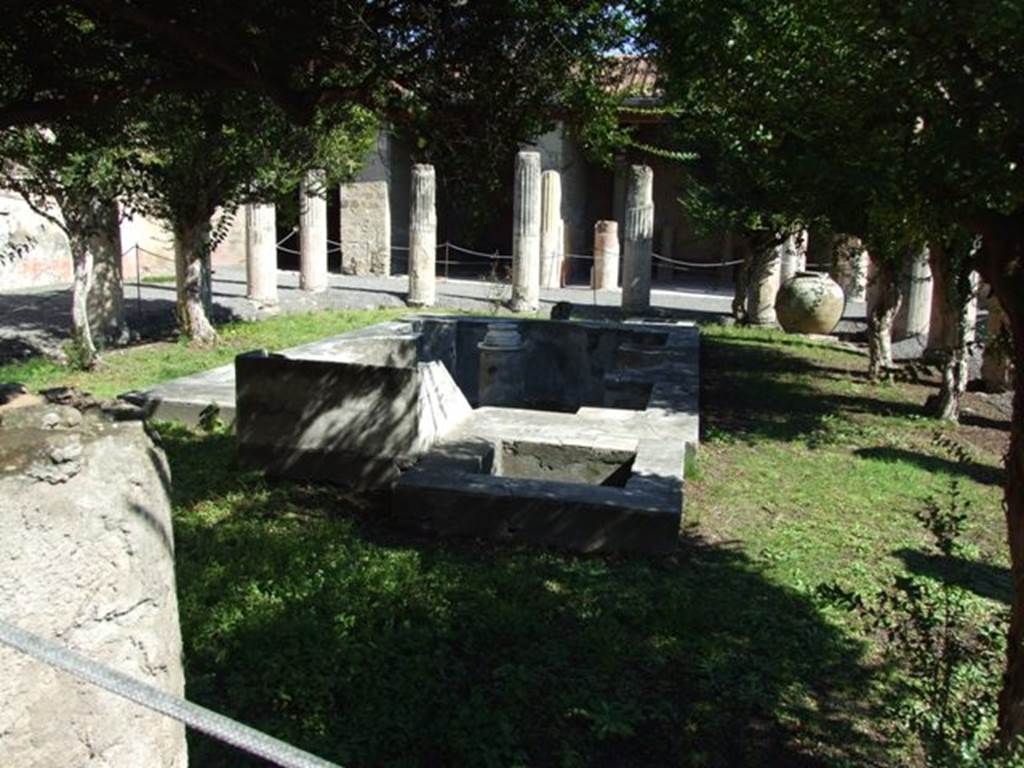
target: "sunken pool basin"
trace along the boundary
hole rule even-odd
[[[234,414],[240,460],[269,474],[296,479],[387,490],[392,519],[427,535],[488,538],[589,551],[671,552],[676,547],[683,509],[685,458],[698,444],[699,332],[691,323],[585,322],[416,315],[275,353],[255,352],[237,356],[234,366],[193,378],[215,394],[224,417]],[[185,417],[207,404],[184,379],[140,396],[158,417]]]

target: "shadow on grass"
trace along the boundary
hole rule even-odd
[[[961,413],[960,418],[960,424],[967,426],[972,426],[987,429],[1009,431],[1011,426],[1011,421],[1009,418],[1005,419],[995,419],[987,417],[974,413]]]
[[[809,598],[768,582],[742,552],[687,539],[676,559],[600,558],[473,544],[438,543],[396,533],[381,524],[379,499],[321,487],[268,483],[236,466],[231,436],[195,437],[165,426],[164,439],[175,480],[177,574],[189,697],[331,760],[350,765],[822,766],[828,763],[813,745],[828,744],[855,764],[868,764],[877,747],[852,726],[868,695],[869,676],[860,645],[824,621]],[[192,763],[205,766],[251,765],[231,749],[190,733]]]
[[[923,409],[916,403],[895,401],[877,397],[831,393],[814,385],[816,380],[837,377],[836,369],[822,367],[803,357],[779,349],[777,344],[794,349],[813,347],[809,342],[797,340],[766,341],[755,336],[749,339],[706,336],[702,338],[702,426],[707,430],[725,431],[735,438],[751,442],[763,439],[788,441],[803,440],[820,431],[828,419],[836,415],[862,413],[897,417],[920,416]],[[841,377],[853,380],[854,375]]]
[[[1012,594],[1012,583],[1009,568],[973,561],[958,557],[926,553],[912,549],[904,548],[894,552],[913,573],[958,586],[984,598],[1010,605]]]
[[[981,484],[999,486],[1003,486],[1005,473],[1003,468],[989,466],[972,462],[962,462],[904,449],[886,446],[856,449],[853,453],[860,458],[892,463],[905,463],[915,465],[931,473],[937,473],[951,476],[962,475]]]

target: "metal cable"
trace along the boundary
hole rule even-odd
[[[337,764],[331,763],[236,721],[150,685],[8,623],[0,619],[0,642],[49,665],[147,708],[173,718],[199,731],[284,768],[340,768]]]

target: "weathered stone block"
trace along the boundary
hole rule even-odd
[[[391,272],[391,221],[387,182],[378,181],[342,183],[340,193],[340,233],[342,270],[345,274],[390,276]]]
[[[56,641],[86,656],[171,693],[183,695],[183,674],[175,583],[168,468],[163,452],[152,443],[140,420],[127,420],[125,410],[105,415],[96,408],[83,413],[71,407],[38,405],[18,408],[16,402],[0,412],[0,615],[23,629]],[[26,768],[30,766],[181,767],[187,764],[184,726],[4,647],[0,647],[0,748],[5,768]]]
[[[471,407],[440,362],[404,367],[389,367],[306,359],[290,359],[283,356],[252,353],[236,357],[236,426],[240,460],[274,474],[297,479],[316,479],[357,487],[384,486],[397,478],[399,470],[431,447],[434,441],[471,413]]]

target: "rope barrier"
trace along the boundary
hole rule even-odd
[[[652,254],[652,258],[656,260],[672,264],[677,265],[683,268],[721,268],[734,266],[743,263],[744,259],[740,259],[727,262],[705,263],[686,262],[669,258],[656,254]]]
[[[340,768],[334,764],[234,720],[155,687],[17,627],[0,619],[0,642],[33,658],[144,707],[172,718],[212,737],[285,768]]]
[[[511,260],[514,256],[496,253],[490,254],[469,249],[447,242],[436,246],[439,248],[449,248],[456,251],[464,253],[494,260]]]
[[[173,262],[176,260],[172,257],[168,257],[141,247],[138,245],[134,245],[125,250],[122,254],[122,258],[134,251],[138,258],[138,254],[145,254],[157,259],[165,261]]]

